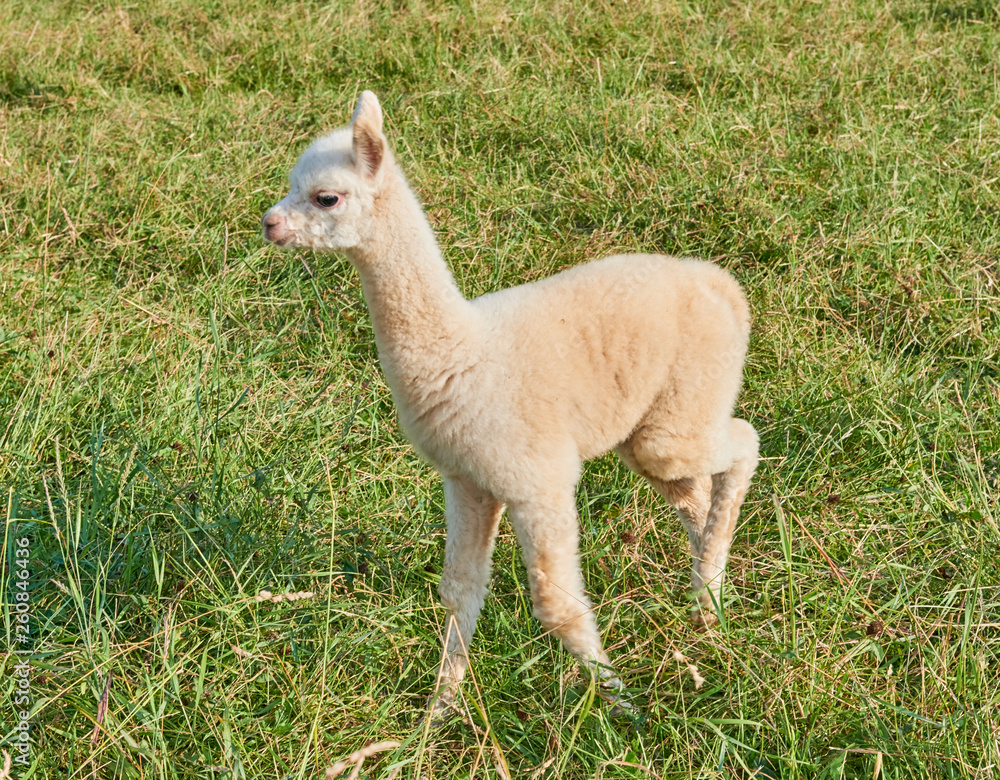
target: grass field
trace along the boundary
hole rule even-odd
[[[354,750],[383,739],[403,744],[364,763],[365,778],[870,778],[992,778],[1000,772],[1000,14],[991,0],[717,0],[500,2],[160,0],[130,5],[0,1],[0,504],[5,512],[0,736],[15,756],[18,650],[31,650],[31,751],[13,778],[312,778]],[[265,248],[258,219],[284,192],[286,172],[310,139],[345,120],[362,88],[379,93],[397,156],[427,207],[460,286],[470,297],[620,250],[711,257],[744,283],[756,318],[740,411],[761,432],[763,458],[734,543],[721,627],[697,634],[689,624],[687,540],[673,514],[612,456],[589,463],[579,493],[584,569],[607,645],[640,709],[636,718],[613,718],[595,700],[576,664],[533,620],[515,539],[505,520],[464,695],[471,722],[429,732],[416,723],[432,684],[444,614],[435,594],[444,547],[440,481],[400,435],[358,285],[347,261]],[[19,571],[29,571],[29,642],[19,632]],[[297,602],[255,602],[263,589],[315,593]]]

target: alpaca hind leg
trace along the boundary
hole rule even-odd
[[[587,670],[598,685],[601,698],[621,706],[629,707],[622,699],[622,683],[603,649],[590,601],[585,594],[578,549],[579,532],[572,487],[561,494],[534,501],[511,504],[509,508],[512,522],[518,537],[529,578],[534,615],[546,630],[558,636],[564,645]]]
[[[692,560],[692,587],[697,605],[695,624],[706,626],[715,624],[721,603],[721,580],[740,507],[757,463],[758,443],[756,432],[747,422],[735,418],[730,420],[728,434],[721,443],[692,447],[707,454],[722,449],[711,461],[727,463],[726,468],[717,474],[677,478],[676,471],[687,468],[677,456],[679,450],[691,448],[691,441],[685,447],[668,435],[655,435],[656,428],[645,428],[642,440],[628,440],[616,449],[627,465],[646,479],[675,508],[688,534]]]
[[[467,652],[489,585],[493,546],[503,506],[499,501],[462,478],[446,477],[444,481],[446,504],[447,537],[444,568],[438,590],[442,601],[448,610],[446,621],[442,663],[439,669],[434,694],[429,702],[431,718],[439,721],[453,703],[468,664]]]
[[[664,479],[657,476],[656,472],[663,473],[663,462],[646,461],[640,464],[635,451],[634,442],[630,440],[618,446],[617,451],[629,468],[647,480],[654,489],[675,509],[687,533],[692,561],[691,583],[694,594],[701,594],[705,585],[701,575],[702,553],[702,537],[707,521],[711,502],[712,480],[711,476]],[[703,622],[700,608],[695,617],[697,623]],[[646,453],[650,448],[643,448]]]
[[[700,603],[700,622],[707,626],[716,622],[715,610],[721,608],[721,585],[739,512],[758,462],[758,435],[750,423],[734,417],[730,422],[729,449],[731,453],[731,464],[727,469],[712,475],[711,503],[701,537],[701,561],[697,569],[703,586],[695,593]]]
[[[692,561],[691,586],[699,607],[695,615],[695,623],[705,624],[706,614],[702,608],[702,599],[706,583],[702,570],[704,561],[703,540],[710,512],[713,480],[711,476],[705,476],[672,480],[661,480],[655,477],[647,476],[649,482],[677,511],[680,520],[687,531]]]

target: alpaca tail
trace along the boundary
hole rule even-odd
[[[748,338],[750,333],[751,317],[749,306],[744,293],[740,285],[730,273],[715,265],[709,266],[714,271],[711,285],[714,291],[728,303],[740,330],[744,338]]]

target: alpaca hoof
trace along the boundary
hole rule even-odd
[[[423,726],[426,722],[433,730],[444,726],[461,713],[455,705],[457,690],[442,690],[438,695],[429,697],[427,701],[427,709],[425,713],[420,719],[418,725]]]
[[[637,712],[636,706],[623,694],[613,699],[606,699],[610,705],[609,715],[613,718],[625,716],[634,716]]]
[[[715,626],[718,622],[718,618],[714,611],[702,609],[696,611],[693,617],[693,624],[696,630],[705,630]]]
[[[621,724],[626,723],[630,728],[641,730],[647,718],[641,707],[633,703],[632,697],[624,688],[620,680],[615,680],[612,686],[600,684],[597,691],[600,698],[608,704],[607,717]]]
[[[616,716],[628,713],[633,713],[635,709],[630,701],[627,693],[620,679],[616,677],[601,681],[597,686],[597,693],[600,698],[611,706],[610,713],[612,716]]]

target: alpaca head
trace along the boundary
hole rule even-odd
[[[349,126],[335,131],[313,143],[301,157],[291,173],[289,194],[266,213],[262,220],[264,239],[282,247],[301,247],[321,251],[348,250],[361,244],[371,233],[375,199],[392,164],[391,154],[382,131],[382,112],[375,94],[366,90],[359,98]]]

